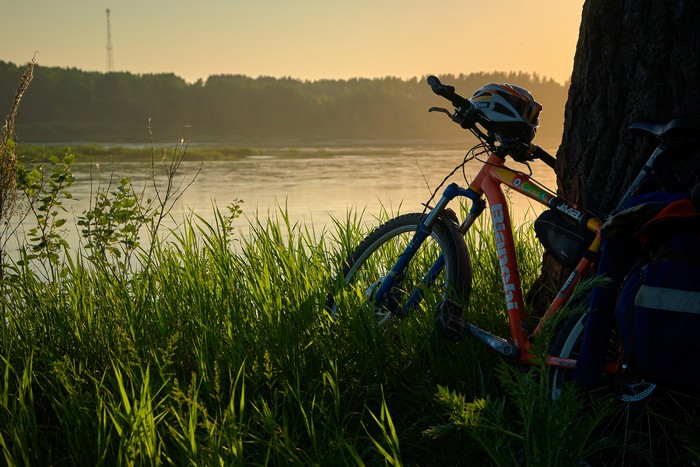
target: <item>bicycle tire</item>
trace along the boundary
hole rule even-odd
[[[597,452],[596,459],[608,465],[692,465],[699,460],[690,448],[699,440],[688,440],[688,429],[696,434],[699,427],[700,399],[699,394],[681,391],[656,385],[628,372],[615,375],[606,375],[601,381],[601,385],[589,391],[590,403],[601,398],[615,398],[611,412],[595,430],[595,440],[608,440],[606,447]],[[582,344],[587,314],[571,316],[561,327],[552,347],[552,354],[564,358],[577,358]],[[555,368],[552,373],[552,397],[558,397],[566,384],[572,381],[573,369]],[[608,359],[614,359],[617,351],[617,338],[612,334],[608,348]],[[584,406],[584,411],[593,408]]]
[[[442,299],[448,297],[466,306],[471,290],[471,263],[464,239],[453,220],[439,218],[435,224],[429,236],[410,262],[405,275],[391,293],[398,309],[422,280],[422,276],[441,253],[444,257],[445,265],[438,279],[431,287],[430,297]],[[338,293],[346,299],[344,308],[355,309],[358,303],[347,300],[348,296],[361,297],[364,302],[372,302],[372,293],[381,282],[411,239],[424,215],[419,213],[412,213],[399,216],[390,220],[378,227],[365,238],[346,259],[342,272],[342,290]],[[375,306],[373,310],[377,320],[381,325],[394,318],[399,317],[395,310],[381,309]],[[338,305],[343,299],[337,300],[337,294],[328,296],[327,307],[333,317],[338,316]],[[420,306],[425,307],[436,304],[438,300],[428,300],[427,294]]]

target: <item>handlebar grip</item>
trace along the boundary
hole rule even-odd
[[[427,77],[427,81],[428,85],[432,88],[433,92],[437,94],[437,88],[441,85],[440,80],[435,76],[431,75]]]
[[[538,159],[542,160],[548,166],[553,169],[555,168],[556,158],[552,156],[544,150],[538,146],[534,145],[533,144],[534,148],[532,154],[532,155]]]
[[[427,82],[435,94],[441,95],[446,92],[454,92],[455,90],[454,86],[442,84],[440,80],[435,76],[432,75],[427,78]]]
[[[427,77],[427,82],[434,93],[448,99],[455,107],[463,109],[470,109],[472,105],[470,101],[456,93],[454,86],[442,84],[436,76],[431,75]]]

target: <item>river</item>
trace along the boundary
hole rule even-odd
[[[214,218],[213,203],[225,212],[228,205],[236,199],[242,200],[243,215],[234,224],[245,235],[250,222],[276,214],[280,209],[285,209],[291,222],[312,226],[316,232],[333,227],[333,219],[344,219],[349,211],[364,212],[363,221],[369,226],[376,223],[375,218],[385,209],[393,213],[418,211],[444,179],[464,158],[467,148],[434,145],[406,146],[349,146],[280,148],[260,149],[250,155],[221,160],[198,160],[186,156],[174,181],[186,184],[196,176],[172,211],[175,221],[181,220],[186,213],[193,212],[211,222]],[[71,191],[75,199],[69,205],[68,222],[65,226],[68,243],[73,246],[78,239],[75,227],[71,227],[71,219],[89,208],[91,197],[100,179],[104,187],[110,175],[128,174],[137,188],[150,179],[151,167],[148,161],[89,162],[77,160],[72,168],[76,179]],[[514,219],[533,218],[542,209],[520,196],[512,198]],[[538,162],[531,165],[534,178],[549,188],[556,189],[554,171]],[[467,180],[471,178],[481,163],[472,160],[466,167]],[[449,179],[466,186],[461,169]],[[527,166],[511,163],[512,168],[527,171]]]

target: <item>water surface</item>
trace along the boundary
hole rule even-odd
[[[235,224],[244,234],[257,217],[264,219],[284,209],[292,222],[312,226],[316,232],[333,227],[333,219],[344,219],[349,211],[364,212],[363,219],[369,228],[376,223],[375,219],[385,209],[393,213],[422,211],[423,206],[452,170],[463,161],[467,148],[428,146],[394,147],[348,147],[325,148],[263,149],[254,154],[221,160],[194,160],[186,157],[174,181],[189,185],[171,213],[176,222],[191,211],[209,221],[214,222],[213,204],[226,213],[226,207],[235,200],[242,200],[243,215]],[[112,174],[117,179],[124,174],[128,174],[137,190],[150,183],[152,171],[150,161],[118,161],[97,163],[83,160],[75,162],[73,169],[76,179],[71,191],[76,199],[69,204],[69,218],[88,210],[99,184],[104,190]],[[512,199],[515,220],[519,222],[526,215],[531,221],[542,209],[525,198],[515,195]],[[542,163],[533,163],[531,167],[536,180],[552,189],[556,188],[554,172]],[[472,161],[447,180],[466,186],[480,166],[479,161]],[[69,244],[76,246],[79,234],[69,221],[66,233]],[[156,173],[162,189],[165,181],[163,167],[156,167]],[[526,165],[511,163],[512,168],[528,172]],[[153,196],[152,190],[147,189],[148,195]]]

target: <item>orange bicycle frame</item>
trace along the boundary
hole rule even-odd
[[[471,201],[475,202],[485,196],[490,210],[505,300],[510,326],[510,333],[512,341],[519,351],[517,360],[523,363],[531,363],[531,336],[538,335],[544,322],[552,318],[569,301],[575,287],[591,268],[600,250],[601,237],[600,232],[601,221],[596,217],[572,203],[546,191],[533,182],[529,175],[507,168],[503,158],[495,154],[491,154],[469,186],[469,191],[476,195]],[[594,237],[587,250],[551,303],[534,331],[530,334],[525,326],[526,315],[519,268],[517,262],[510,215],[502,185],[506,185],[517,192],[551,209],[556,210],[593,233]],[[547,363],[554,366],[571,367],[575,366],[575,361],[552,356],[548,356]],[[464,233],[468,229],[482,210],[472,210],[460,227]]]

